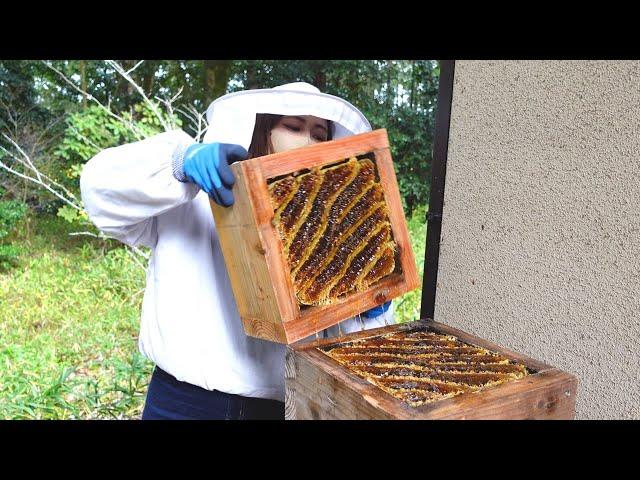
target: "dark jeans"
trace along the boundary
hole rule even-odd
[[[156,366],[150,383],[142,416],[142,420],[284,420],[284,403],[274,400],[255,398],[226,393],[215,390],[211,391],[188,383],[179,381],[174,377]]]

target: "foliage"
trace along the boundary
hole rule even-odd
[[[27,257],[25,268],[0,276],[0,369],[2,376],[0,383],[0,419],[136,418],[140,416],[153,364],[138,353],[136,340],[138,331],[140,305],[144,283],[144,274],[127,253],[114,242],[105,250],[104,243],[89,239],[65,236],[73,228],[62,220],[44,216],[34,220],[38,230],[27,239],[21,238]]]
[[[137,345],[140,305],[145,280],[144,274],[116,241],[106,244],[82,237],[66,237],[73,227],[60,219],[42,216],[35,219],[36,231],[27,238],[19,237],[26,250],[28,260],[24,269],[0,276],[0,364],[2,379],[0,386],[0,419],[46,419],[139,418],[153,365],[138,352]],[[426,206],[419,206],[408,220],[411,241],[419,272],[422,274],[426,233]],[[396,322],[419,319],[421,288],[394,300]]]
[[[0,60],[0,103],[2,114],[0,118],[0,130],[15,127],[12,122],[15,120],[16,106],[20,106],[25,115],[21,120],[27,119],[40,125],[44,125],[51,113],[47,107],[38,102],[38,94],[33,78],[43,71],[40,62],[17,60]]]
[[[428,207],[424,205],[419,205],[414,211],[412,215],[408,220],[408,226],[411,244],[413,250],[420,279],[423,279],[427,227],[426,218]],[[420,318],[420,313],[422,290],[422,285],[421,287],[394,300],[394,319],[399,323],[416,320]]]
[[[388,130],[400,188],[404,204],[409,214],[418,205],[428,203],[433,129],[439,70],[438,62],[426,60],[148,60],[140,64],[135,60],[118,60],[124,68],[131,71],[131,76],[148,94],[149,98],[170,98],[181,91],[178,107],[194,106],[200,113],[205,111],[210,101],[223,93],[249,88],[267,88],[287,82],[304,81],[314,84],[323,91],[345,98],[361,109],[374,128],[384,128]],[[21,87],[10,90],[24,92],[19,101],[37,107],[48,115],[64,117],[87,108],[93,104],[41,62],[1,61],[0,81],[11,82]],[[140,98],[131,85],[104,62],[95,60],[57,60],[49,63],[68,77],[77,88],[81,88],[118,114],[136,116]],[[71,136],[67,125],[66,142],[84,143],[85,147],[67,145],[67,152],[76,154],[85,161],[91,145]],[[64,173],[77,177],[81,161],[75,160],[64,166]],[[181,107],[177,113],[187,133],[193,134],[193,127]],[[89,131],[99,130],[108,136],[119,136],[116,132],[103,131],[106,123],[101,120],[103,125],[86,125]],[[83,119],[75,119],[80,125]]]
[[[131,112],[122,112],[121,116],[126,122],[119,121],[97,105],[92,105],[70,115],[65,122],[67,126],[61,141],[53,152],[54,160],[58,162],[59,171],[64,171],[68,188],[72,188],[77,191],[79,178],[84,164],[103,149],[139,140],[137,133],[127,126],[127,122],[134,124],[137,130],[141,132],[144,138],[152,136],[163,131],[159,120],[146,104],[136,104]]]
[[[25,153],[32,158],[38,158],[35,162],[43,172],[47,172],[46,152],[57,139],[61,130],[58,114],[42,102],[34,80],[42,71],[42,63],[34,61],[0,60],[0,147],[13,150],[5,135],[17,142]],[[39,188],[25,180],[0,169],[0,186],[7,190],[10,196],[32,204],[32,198],[38,198]],[[0,161],[8,162],[8,156],[0,149]]]
[[[27,206],[22,202],[15,200],[0,200],[0,272],[4,271],[15,265],[22,250],[19,245],[8,241],[8,239],[20,220],[24,217],[27,211]]]
[[[118,60],[125,70],[131,70],[130,75],[143,89],[149,98],[169,99],[181,91],[179,104],[183,106],[192,105],[199,111],[204,111],[210,102],[225,91],[233,60],[146,60],[136,67],[138,60]],[[87,92],[104,105],[109,105],[114,112],[130,111],[140,99],[130,83],[116,73],[112,67],[100,60],[58,60],[49,62],[54,67],[59,70],[73,82],[75,86]],[[57,111],[80,105],[84,108],[90,104],[88,99],[82,96],[76,89],[61,81],[59,77],[53,70],[40,66],[37,76],[36,89],[44,104]],[[180,113],[180,117],[183,121],[187,118]]]
[[[438,87],[439,66],[436,61],[346,60],[293,60],[285,62],[277,60],[244,60],[235,62],[229,92],[251,88],[267,88],[284,83],[303,81],[313,84],[324,92],[345,98],[358,107],[369,120],[373,129],[386,128],[388,132],[401,194],[406,212],[410,214],[416,206],[428,203],[436,96]]]

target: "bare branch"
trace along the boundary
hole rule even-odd
[[[144,63],[144,60],[141,60],[133,67],[126,72],[128,74],[129,74],[135,70],[143,63]]]
[[[69,236],[79,236],[77,235],[90,236],[96,238],[104,239],[105,238],[109,238],[109,237],[102,235],[96,234],[92,232],[84,231],[80,232],[73,232],[69,233]]]
[[[186,108],[191,111],[188,111],[181,107],[179,107],[175,110],[186,116],[190,121],[192,126],[196,132],[195,139],[196,141],[200,141],[200,137],[205,133],[207,128],[206,115],[206,111],[201,113],[192,105],[188,105]]]
[[[13,174],[21,178],[32,182],[43,187],[48,191],[67,204],[78,211],[82,211],[82,208],[71,201],[52,188],[47,184],[36,178],[30,177],[19,172],[13,169],[4,163],[5,162],[0,161],[0,167]],[[0,146],[0,149],[11,155],[4,147]]]
[[[43,143],[43,140],[43,139],[54,126],[59,123],[62,119],[62,117],[57,117],[50,121],[49,124],[44,128],[43,128],[41,133],[38,137],[36,141],[39,144]],[[47,144],[51,143],[51,140],[44,142],[46,145]]]
[[[64,81],[70,85],[77,91],[88,99],[95,103],[112,117],[126,125],[130,128],[139,140],[144,139],[144,135],[134,123],[116,114],[110,109],[110,101],[109,103],[109,107],[105,107],[101,102],[92,95],[78,87],[59,70],[46,61],[42,61],[46,66],[58,74]]]
[[[150,257],[150,255],[144,252],[140,249],[137,247],[132,245],[128,245],[129,248],[137,254],[142,257],[148,260]]]
[[[105,62],[113,68],[135,88],[142,97],[144,101],[155,115],[165,130],[168,131],[173,129],[171,125],[167,123],[162,115],[158,109],[156,104],[149,99],[142,88],[138,85],[119,63],[113,60],[108,60]]]
[[[3,133],[4,138],[11,143],[13,147],[21,153],[25,160],[21,159],[13,153],[7,150],[7,149],[0,145],[0,148],[11,157],[33,172],[36,176],[38,183],[43,185],[43,179],[58,188],[62,190],[67,197],[74,200],[77,200],[75,195],[63,186],[46,175],[41,173],[33,163],[30,158],[18,144],[12,139]]]
[[[189,112],[181,107],[177,107],[176,110],[177,112],[181,113],[187,117],[194,125],[197,125],[197,117],[193,116],[191,112]]]

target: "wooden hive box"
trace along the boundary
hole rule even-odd
[[[420,283],[411,246],[385,129],[234,163],[230,166],[237,178],[233,190],[235,204],[227,209],[211,202],[211,207],[235,299],[247,335],[281,343],[290,344],[417,288]],[[396,244],[394,270],[365,288],[337,297],[335,303],[310,305],[301,303],[297,297],[282,239],[277,229],[269,185],[293,174],[302,175],[311,171],[324,171],[347,161],[353,157],[359,162],[373,162],[377,182],[383,191],[388,217],[385,227]]]
[[[543,363],[511,351],[460,330],[429,320],[418,321],[368,330],[336,338],[325,339],[288,346],[286,360],[286,419],[487,419],[574,419],[577,383],[576,377]],[[475,391],[469,391],[455,396],[413,406],[382,389],[321,351],[360,340],[375,342],[371,337],[382,335],[405,336],[411,332],[429,332],[456,337],[459,341],[494,352],[507,358],[510,364],[502,367],[526,367],[527,375]],[[387,385],[413,387],[409,382],[397,383],[396,377],[382,377]],[[367,354],[343,355],[355,364]],[[461,373],[445,371],[442,378],[448,379]],[[388,360],[378,357],[377,364],[382,365]],[[411,396],[410,390],[404,390],[404,395]],[[394,373],[405,373],[396,369]]]

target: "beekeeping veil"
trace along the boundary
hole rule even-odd
[[[320,92],[319,88],[304,82],[295,82],[267,89],[246,90],[225,95],[212,102],[206,112],[208,127],[203,139],[205,143],[217,142],[238,144],[248,150],[254,130],[257,112],[290,116],[297,115],[312,115],[332,122],[332,138],[336,139],[369,131],[371,127],[368,121],[358,109],[348,102],[338,97]]]

